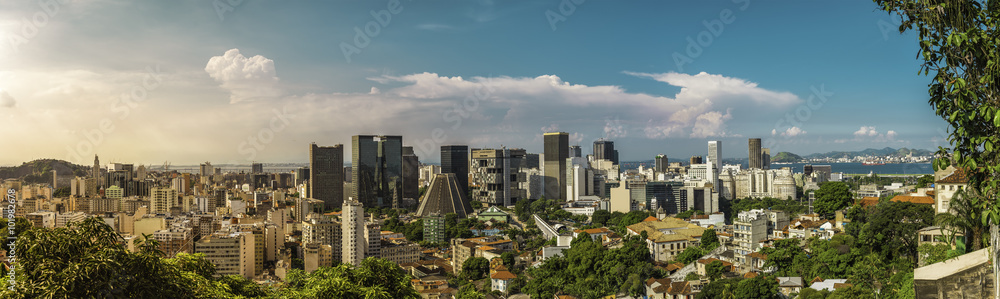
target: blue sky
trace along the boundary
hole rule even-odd
[[[540,153],[543,131],[566,131],[589,152],[591,142],[602,137],[615,140],[623,159],[644,159],[660,153],[683,160],[692,155],[704,155],[707,140],[723,140],[723,157],[746,157],[747,137],[760,137],[775,151],[806,153],[886,147],[935,148],[942,143],[947,127],[925,102],[928,77],[920,76],[915,35],[896,33],[894,19],[867,1],[490,1],[343,1],[148,1],[81,0],[44,2],[0,0],[0,138],[23,146],[5,148],[0,164],[15,164],[37,158],[58,158],[86,164],[96,152],[105,160],[155,164],[167,160],[177,163],[301,162],[306,160],[308,142],[349,144],[352,134],[401,134],[425,161],[437,161],[438,145],[468,144],[474,147],[522,147]]]

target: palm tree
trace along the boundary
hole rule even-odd
[[[944,228],[948,228],[950,233],[949,239],[954,242],[956,232],[964,233],[967,252],[971,252],[984,248],[985,236],[989,234],[986,227],[983,223],[980,218],[984,210],[981,204],[981,196],[971,188],[962,188],[956,192],[952,199],[947,213],[940,213],[936,215],[935,222],[940,226]]]

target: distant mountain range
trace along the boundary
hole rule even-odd
[[[47,159],[33,160],[35,161],[26,162],[19,166],[4,167],[0,167],[0,180],[8,179],[12,178],[17,179],[21,179],[28,183],[52,183],[52,178],[51,171],[55,170],[59,178],[60,183],[68,183],[68,181],[76,176],[86,176],[90,170],[88,167],[74,164],[63,160]]]
[[[789,152],[779,152],[771,157],[771,162],[798,162],[807,159],[829,159],[850,158],[871,156],[886,157],[884,156],[899,157],[905,157],[912,154],[912,156],[932,156],[934,152],[927,150],[902,148],[897,149],[886,147],[881,149],[873,149],[871,148],[859,151],[833,151],[825,153],[816,153],[804,156],[800,156]]]
[[[825,153],[817,153],[805,156],[806,159],[827,158],[831,158],[835,159],[840,158],[850,158],[860,156],[883,156],[904,157],[911,154],[914,156],[929,156],[934,154],[934,152],[927,150],[902,148],[898,149],[895,149],[888,147],[880,149],[873,149],[871,148],[860,151],[833,151]]]

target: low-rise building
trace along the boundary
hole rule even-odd
[[[651,216],[639,223],[628,226],[627,231],[630,236],[641,235],[644,231],[647,237],[646,242],[654,261],[659,262],[665,262],[674,260],[677,255],[684,251],[688,247],[700,245],[700,238],[706,229],[696,224],[689,223],[681,219],[668,217],[661,220]]]
[[[380,258],[385,259],[397,264],[411,263],[419,260],[421,254],[419,245],[408,241],[404,238],[393,238],[389,239],[382,239],[380,249]]]
[[[787,297],[790,297],[792,293],[800,293],[802,288],[804,287],[804,280],[800,277],[777,277],[779,291]]]
[[[510,281],[516,278],[516,275],[508,271],[504,270],[502,271],[497,271],[490,275],[492,286],[492,290],[501,292],[505,294],[508,292],[508,286]]]

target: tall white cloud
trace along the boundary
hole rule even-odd
[[[249,58],[241,54],[239,49],[230,49],[221,56],[215,56],[209,59],[205,71],[225,89],[230,92],[230,104],[260,98],[274,98],[282,95],[282,91],[279,86],[279,79],[276,73],[273,60],[257,55]]]

